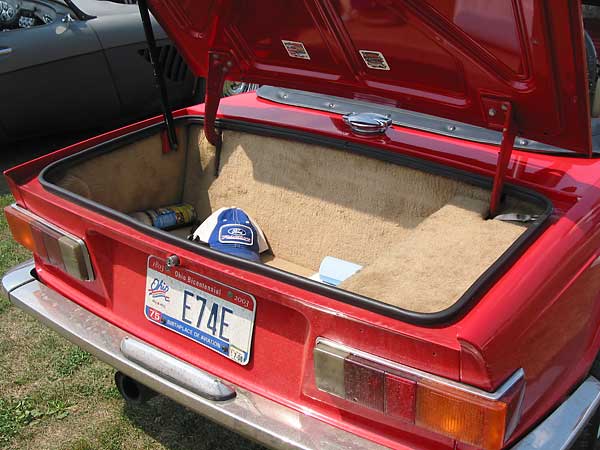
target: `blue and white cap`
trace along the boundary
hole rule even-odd
[[[259,254],[269,249],[265,236],[259,226],[241,209],[234,207],[229,208],[221,208],[213,213],[197,228],[193,234],[193,239],[208,244],[211,248],[246,259],[257,262],[261,262]]]

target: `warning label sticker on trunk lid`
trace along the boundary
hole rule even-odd
[[[310,60],[309,54],[302,42],[282,40],[281,41],[290,57],[295,58]]]

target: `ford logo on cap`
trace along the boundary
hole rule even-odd
[[[228,234],[240,236],[244,236],[246,235],[246,231],[244,229],[235,227],[237,228],[231,228],[227,230]]]
[[[239,257],[256,262],[261,262],[260,255],[261,251],[266,251],[269,247],[263,234],[259,230],[258,226],[249,217],[244,211],[238,208],[233,207],[231,208],[222,208],[216,211],[203,222],[194,233],[194,237],[198,237],[201,242],[207,243],[211,248]]]

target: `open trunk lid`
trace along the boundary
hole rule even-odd
[[[492,2],[484,0],[385,0],[331,2],[318,0],[298,2],[223,0],[148,0],[149,7],[182,51],[197,76],[207,76],[207,123],[212,124],[224,78],[273,85],[372,101],[498,130],[507,129],[513,141],[515,134],[586,155],[591,153],[591,140],[583,31],[580,2],[565,0],[550,2],[531,0]]]

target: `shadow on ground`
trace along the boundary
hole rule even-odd
[[[84,133],[37,138],[15,142],[0,142],[0,173],[8,169],[25,162],[80,141],[97,134],[97,132],[89,132]],[[10,192],[4,176],[0,176],[0,195],[11,193]]]
[[[238,449],[253,450],[266,450],[265,448],[246,439],[216,424],[189,410],[166,397],[160,395],[140,406],[123,405],[123,414],[137,427],[142,430],[167,449],[178,450]]]

